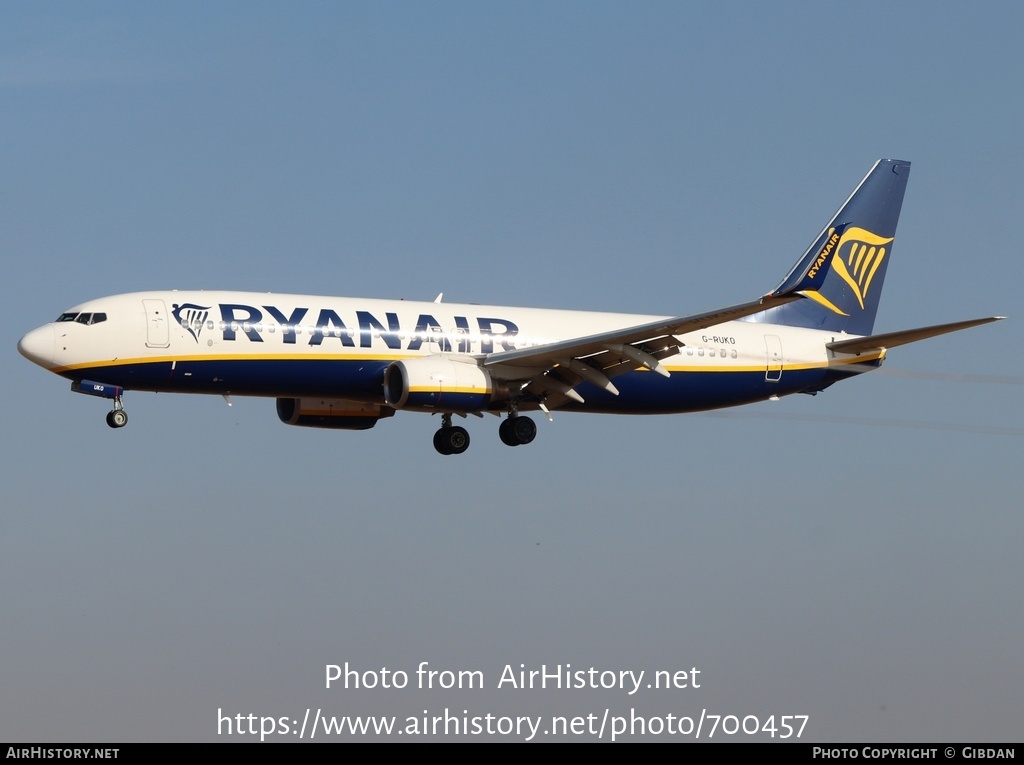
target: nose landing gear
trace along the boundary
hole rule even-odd
[[[116,429],[124,427],[127,423],[128,417],[123,407],[122,398],[123,388],[112,384],[88,380],[72,381],[71,388],[73,392],[110,399],[113,401],[113,410],[106,415],[106,422],[109,427]]]
[[[120,396],[114,399],[114,409],[106,414],[106,422],[108,426],[114,429],[118,429],[123,427],[127,424],[128,416],[123,407]]]

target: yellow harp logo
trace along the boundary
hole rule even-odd
[[[887,253],[886,245],[892,242],[895,237],[883,238],[863,228],[852,226],[843,230],[841,236],[837,236],[834,229],[830,230],[825,246],[810,270],[808,276],[815,277],[821,265],[831,252],[832,256],[831,266],[835,273],[850,286],[862,310],[875,275]],[[816,291],[803,293],[839,314],[847,315]]]
[[[868,294],[875,274],[887,254],[886,245],[892,242],[895,237],[883,238],[865,229],[857,227],[849,227],[844,231],[836,249],[833,261],[833,269],[852,289],[862,309],[864,308],[864,300]]]

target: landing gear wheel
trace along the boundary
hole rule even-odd
[[[499,437],[502,442],[508,446],[513,447],[519,445],[519,444],[511,430],[512,418],[502,420],[499,426]]]
[[[445,435],[445,429],[441,428],[436,431],[433,437],[433,444],[436,451],[443,455],[447,455],[451,454],[447,447]]]
[[[502,421],[499,427],[499,436],[502,442],[510,446],[524,445],[533,441],[537,431],[535,422],[528,417],[518,416],[512,416]]]
[[[510,430],[518,444],[523,445],[531,443],[535,438],[537,431],[537,427],[533,420],[528,417],[517,416],[511,420],[512,424]]]
[[[470,442],[470,438],[468,432],[462,427],[454,426],[456,427],[443,427],[436,432],[433,439],[435,449],[441,454],[446,455],[461,454],[467,450]]]
[[[116,429],[124,427],[127,423],[128,419],[127,413],[122,409],[116,409],[109,412],[106,416],[106,422],[109,427]]]
[[[449,454],[461,454],[467,450],[470,442],[468,431],[462,427],[456,426],[446,430],[444,438],[446,446],[449,450]]]

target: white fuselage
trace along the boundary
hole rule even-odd
[[[439,354],[470,359],[497,352],[533,347],[652,322],[662,317],[655,316],[461,304],[220,291],[169,291],[124,294],[86,302],[68,310],[60,320],[28,333],[19,346],[33,361],[66,378],[95,380],[128,389],[286,397],[328,396],[355,401],[380,402],[383,371],[391,362]],[[678,337],[681,351],[663,361],[668,379],[640,369],[615,380],[622,395],[611,396],[595,388],[584,391],[584,403],[569,402],[567,408],[611,412],[679,412],[727,406],[827,385],[829,369],[855,363],[859,372],[867,358],[834,357],[824,344],[844,336],[835,333],[748,321],[732,321]]]

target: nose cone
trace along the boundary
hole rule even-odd
[[[55,349],[55,328],[49,324],[25,334],[18,343],[18,349],[21,354],[34,363],[46,368],[52,367]]]

